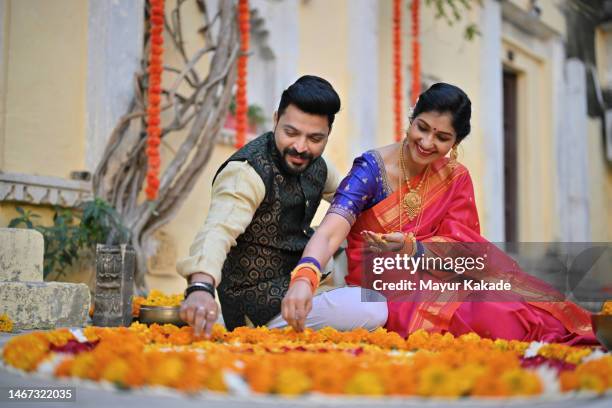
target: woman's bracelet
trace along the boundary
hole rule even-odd
[[[299,278],[304,278],[308,279],[311,284],[313,294],[316,290],[320,282],[321,278],[321,273],[319,263],[316,259],[310,257],[306,257],[301,259],[298,264],[291,273],[291,277],[290,286]]]
[[[410,250],[408,254],[411,257],[415,256],[418,250],[418,246],[416,238],[413,232],[408,232],[410,233],[404,233],[404,246],[402,247],[402,251],[406,249],[406,240],[408,240],[411,242],[411,246]]]
[[[309,263],[310,264],[314,264],[319,272],[320,271],[322,270],[321,266],[317,259],[316,259],[313,257],[304,257],[302,258],[301,258],[297,265],[299,266],[300,265]]]

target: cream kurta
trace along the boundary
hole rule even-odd
[[[265,197],[265,186],[262,179],[253,168],[245,161],[230,161],[217,176],[212,188],[211,202],[207,218],[195,238],[190,248],[190,255],[177,263],[177,270],[180,275],[187,278],[193,273],[204,272],[211,275],[215,281],[217,287],[221,280],[221,271],[227,255],[232,246],[236,245],[236,238],[242,234],[250,223],[257,209]],[[340,176],[336,169],[326,160],[327,168],[327,178],[324,186],[323,199],[330,203],[340,181]]]

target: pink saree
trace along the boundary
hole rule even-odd
[[[522,340],[556,342],[571,344],[582,343],[597,344],[590,322],[590,313],[575,304],[567,301],[491,302],[468,302],[465,298],[441,294],[437,299],[428,298],[424,301],[388,301],[388,314],[387,329],[394,331],[405,337],[420,328],[432,332],[450,332],[456,336],[469,332],[475,332],[484,337]],[[474,197],[472,181],[466,168],[459,164],[453,168],[447,165],[448,159],[443,158],[433,164],[423,185],[421,219],[415,231],[418,217],[409,222],[404,215],[402,228],[403,232],[414,231],[417,239],[422,243],[445,242],[488,243],[480,234],[480,228]],[[349,271],[345,281],[350,285],[362,285],[363,241],[359,233],[365,230],[386,233],[400,230],[398,192],[396,191],[372,207],[359,214],[349,234],[347,251]],[[554,291],[544,283],[529,276],[517,267],[512,274],[520,275],[525,287],[518,290],[531,291]],[[498,249],[494,256],[502,263],[510,258]],[[432,272],[431,279],[445,279]],[[418,180],[412,179],[409,185],[415,185]]]

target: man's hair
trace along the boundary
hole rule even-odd
[[[288,106],[292,104],[302,111],[310,114],[327,116],[329,128],[331,129],[336,113],[340,110],[341,103],[338,95],[329,82],[319,77],[310,75],[305,75],[300,78],[283,92],[280,101],[277,112],[278,117],[280,118]]]

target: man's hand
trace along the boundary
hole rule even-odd
[[[195,336],[199,337],[203,331],[208,337],[211,333],[213,325],[217,320],[218,314],[218,305],[210,294],[204,291],[195,291],[190,294],[183,302],[180,309],[180,318],[193,327]]]
[[[305,321],[312,308],[312,300],[313,296],[311,282],[305,278],[297,278],[291,286],[283,299],[281,309],[283,319],[296,331],[300,332],[304,330],[305,326]]]

